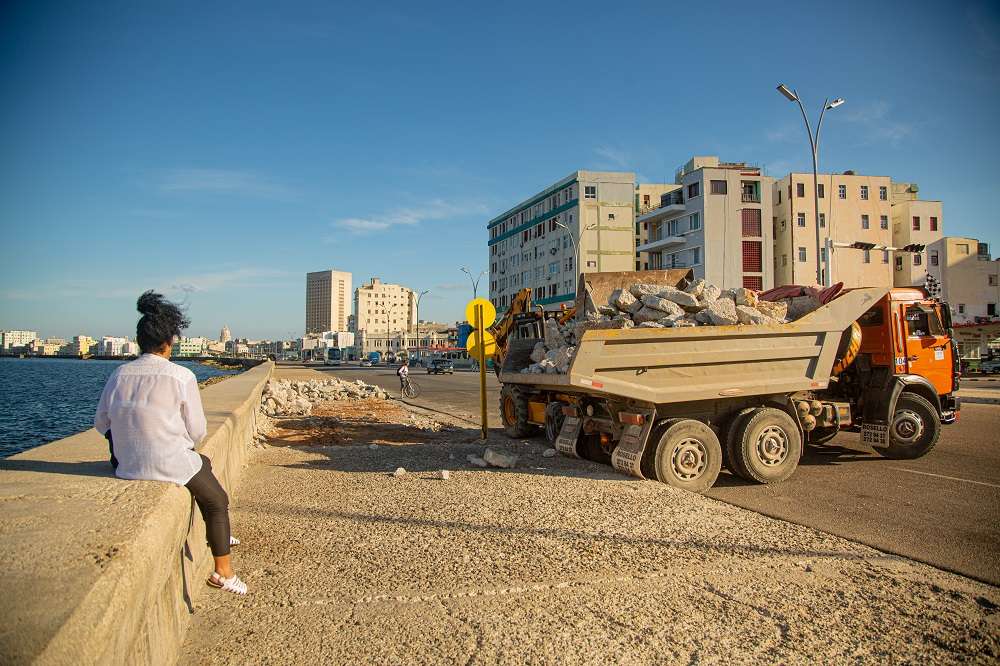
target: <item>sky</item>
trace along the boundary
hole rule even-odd
[[[848,100],[825,119],[820,149],[821,171],[853,170],[919,184],[922,198],[943,200],[945,234],[979,237],[1000,252],[995,159],[1000,155],[1000,4],[844,2],[765,4],[632,2],[377,3],[11,2],[0,9],[0,328],[37,330],[44,336],[134,334],[136,297],[149,288],[185,304],[193,322],[188,334],[216,336],[224,323],[239,337],[275,339],[302,335],[306,272],[333,268],[352,271],[355,287],[375,276],[423,291],[420,318],[454,323],[473,293],[462,265],[477,273],[487,267],[487,220],[577,169],[636,171],[640,182],[672,182],[675,169],[696,154],[757,163],[774,177],[812,168],[799,110],[774,90],[780,81],[796,89],[815,117],[825,96]]]

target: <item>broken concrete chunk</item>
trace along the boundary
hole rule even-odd
[[[631,286],[629,290],[634,297],[639,298],[646,295],[656,294],[664,288],[658,285],[643,283],[638,283]]]
[[[530,359],[536,363],[540,361],[545,358],[546,350],[545,343],[541,342],[537,342],[530,355]]]
[[[758,300],[757,293],[747,288],[741,287],[732,290],[733,294],[733,299],[737,305],[755,307]]]
[[[819,308],[822,305],[816,297],[809,295],[788,298],[787,315],[788,319],[794,321]]]
[[[548,458],[554,457],[557,453],[557,450],[554,448],[548,448],[542,453],[543,457]]]
[[[407,472],[406,472],[405,468],[402,467],[398,467],[392,474],[393,477],[399,478],[405,476]]]
[[[632,295],[629,291],[621,289],[616,289],[611,295],[609,299],[609,304],[623,311],[628,311],[631,306],[636,302],[636,297]]]
[[[772,302],[760,300],[756,307],[761,313],[777,320],[782,320],[786,319],[788,312],[788,304],[786,300]]]
[[[699,302],[704,305],[706,305],[718,299],[721,294],[721,289],[715,285],[707,284],[704,288],[699,298]]]
[[[686,287],[684,291],[696,297],[696,298],[700,298],[706,285],[705,279],[698,279],[693,282]]]
[[[713,325],[734,325],[738,323],[738,318],[736,308],[734,301],[727,298],[721,297],[710,304],[704,311],[708,313],[708,318]]]
[[[637,299],[628,307],[628,313],[632,315],[636,313],[644,307],[644,305],[641,300]]]
[[[673,301],[656,295],[647,295],[642,298],[643,304],[650,308],[655,309],[667,314],[683,315],[683,308]]]
[[[640,325],[646,322],[657,321],[665,316],[663,311],[647,307],[642,307],[637,313],[633,315],[633,319],[636,325]]]
[[[502,468],[513,468],[517,462],[518,456],[514,454],[504,451],[499,451],[488,447],[483,454],[483,459],[490,465]]]
[[[554,319],[546,319],[544,323],[544,336],[545,346],[551,349],[561,346],[565,346],[566,342],[563,336],[557,321]]]
[[[438,473],[438,478],[441,480],[449,480],[450,478],[450,472],[447,470],[440,470]]]
[[[618,314],[618,310],[616,307],[608,305],[601,305],[597,307],[598,313],[604,316],[609,317],[613,317]]]
[[[699,308],[699,302],[697,298],[693,295],[680,290],[674,287],[665,287],[660,290],[658,295],[663,298],[673,302],[684,308]]]
[[[593,298],[592,290],[588,282],[585,284],[584,305],[584,310],[586,314],[597,313],[597,306]]]
[[[475,466],[484,468],[488,465],[484,458],[474,454],[468,454],[467,459],[471,464]]]
[[[665,326],[657,321],[647,321],[638,325],[637,328],[665,328]]]
[[[739,323],[744,324],[762,324],[769,323],[770,318],[763,314],[756,308],[746,305],[737,305],[736,310]]]

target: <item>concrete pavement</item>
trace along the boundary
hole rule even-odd
[[[996,434],[1000,429],[1000,407],[977,404],[964,405],[960,421],[944,429],[940,443],[930,454],[916,461],[892,461],[881,457],[859,443],[857,434],[840,434],[826,450],[808,450],[794,476],[784,483],[768,486],[750,484],[724,471],[710,496],[730,503],[855,540],[995,584],[1000,584],[1000,454]],[[454,375],[427,375],[416,369],[413,376],[422,388],[421,396],[410,402],[454,414],[463,415],[478,424],[478,378],[474,373],[458,372]],[[372,368],[311,366],[321,373],[359,379],[382,386],[398,396],[398,382],[393,368],[379,367]],[[499,427],[497,406],[499,383],[491,372],[487,377],[490,427]]]

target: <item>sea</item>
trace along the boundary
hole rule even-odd
[[[0,459],[19,452],[81,432],[92,427],[95,410],[105,383],[114,369],[127,361],[0,357]],[[224,371],[194,362],[179,361],[194,372],[199,382],[214,376],[232,374],[237,371]]]

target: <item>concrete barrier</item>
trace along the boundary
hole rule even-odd
[[[116,480],[110,467],[106,440],[93,429],[0,461],[0,561],[4,566],[0,584],[3,608],[0,626],[0,663],[85,664],[174,663],[190,619],[188,594],[198,595],[206,589],[204,581],[211,570],[211,554],[206,545],[202,520],[185,488],[166,483]],[[228,492],[232,492],[247,459],[262,390],[274,366],[268,362],[201,391],[209,432],[199,450],[212,459],[213,469]]]

